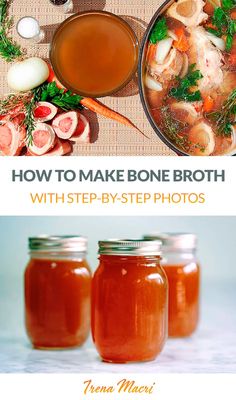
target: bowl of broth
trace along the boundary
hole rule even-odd
[[[59,26],[54,35],[51,46],[50,55],[50,59],[55,73],[60,82],[67,88],[76,93],[86,97],[102,97],[114,94],[125,86],[132,78],[137,70],[138,58],[138,41],[134,32],[128,23],[123,19],[111,13],[103,11],[90,11],[75,14],[67,19]]]
[[[212,1],[194,0],[167,0],[159,8],[148,26],[141,46],[139,60],[139,85],[141,101],[148,119],[155,132],[166,145],[179,155],[202,156],[236,155],[236,28],[234,34],[227,37],[227,23],[233,12],[236,12],[236,4],[230,9],[224,10],[217,5],[213,6]],[[217,14],[225,14],[225,24],[219,29],[217,22]]]

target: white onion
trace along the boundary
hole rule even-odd
[[[172,46],[173,40],[172,38],[167,38],[158,42],[156,52],[155,59],[158,64],[163,64],[170,51]]]
[[[168,36],[174,40],[177,41],[178,39],[178,37],[173,31],[169,30],[168,31]]]
[[[187,54],[184,53],[183,56],[184,57],[183,61],[183,65],[181,70],[180,77],[181,78],[185,77],[188,71],[189,67],[189,60]]]
[[[225,51],[226,45],[225,46],[225,41],[221,38],[220,38],[209,32],[207,32],[207,36],[212,43],[219,49],[222,51]]]
[[[163,89],[162,85],[154,79],[148,75],[146,75],[145,80],[145,85],[148,89],[156,91],[162,91]]]
[[[36,57],[32,57],[19,62],[14,63],[8,70],[7,79],[9,87],[15,91],[21,92],[30,90],[40,85],[47,80],[49,74],[49,70],[48,66],[46,62],[40,58]]]

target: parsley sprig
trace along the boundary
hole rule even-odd
[[[226,50],[228,53],[232,49],[233,41],[234,36],[236,32],[236,21],[231,18],[229,11],[236,6],[236,0],[222,0],[222,6],[220,7],[216,7],[212,18],[212,22],[215,28],[207,28],[208,31],[218,37],[226,36]]]
[[[166,18],[163,17],[156,22],[153,28],[149,39],[152,44],[156,44],[157,42],[162,40],[166,38],[168,35],[168,30]]]
[[[44,84],[41,88],[41,89],[40,101],[47,101],[55,105],[65,111],[75,110],[78,109],[82,109],[83,107],[80,102],[81,102],[82,98],[81,96],[74,94],[70,91],[66,91],[63,89],[59,89],[54,81],[50,83]]]
[[[225,10],[230,10],[236,6],[236,0],[221,0],[222,8]]]
[[[169,94],[170,97],[173,97],[179,100],[182,100],[190,102],[196,101],[200,101],[201,99],[201,94],[199,90],[193,91],[189,90],[192,88],[196,86],[197,86],[198,80],[199,80],[203,77],[202,73],[198,70],[195,69],[196,65],[192,64],[189,68],[188,74],[182,79],[181,80],[178,76],[176,79],[178,80],[178,86],[170,89]]]

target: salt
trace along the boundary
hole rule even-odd
[[[18,22],[17,27],[17,31],[20,36],[25,39],[32,39],[36,41],[40,41],[42,38],[42,36],[39,23],[35,18],[29,16],[21,18]]]

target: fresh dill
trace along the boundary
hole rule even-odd
[[[5,98],[0,100],[0,116],[7,115],[7,114],[12,112],[15,108],[19,112],[24,112],[24,102],[29,101],[32,96],[32,94],[26,93],[22,94],[10,94]]]
[[[8,95],[5,99],[0,100],[0,116],[11,114],[14,118],[15,114],[24,113],[25,117],[21,125],[25,126],[27,132],[26,141],[28,147],[33,141],[33,135],[32,135],[36,125],[36,123],[34,115],[34,111],[39,101],[47,101],[65,111],[75,110],[79,110],[84,109],[80,102],[82,97],[73,93],[57,87],[55,82],[51,83],[45,83],[34,89],[25,93],[19,94],[12,94]]]
[[[163,128],[168,139],[181,150],[185,152],[190,152],[190,153],[194,151],[194,149],[200,149],[200,151],[204,153],[205,149],[204,147],[199,144],[195,143],[193,143],[189,140],[187,136],[183,135],[185,136],[180,135],[180,132],[187,128],[188,124],[181,121],[174,117],[168,105],[166,105],[161,108],[161,113],[163,124]]]
[[[230,137],[232,133],[232,125],[235,124],[236,114],[236,89],[234,89],[227,99],[223,104],[220,110],[221,111],[217,111],[213,112],[207,114],[207,117],[213,121],[216,124],[217,128],[217,132],[219,136]]]
[[[5,0],[0,0],[0,56],[8,62],[11,62],[16,59],[22,56],[23,54],[21,49],[19,45],[15,42],[10,33],[10,31],[13,25],[13,20],[8,14],[9,1]]]

